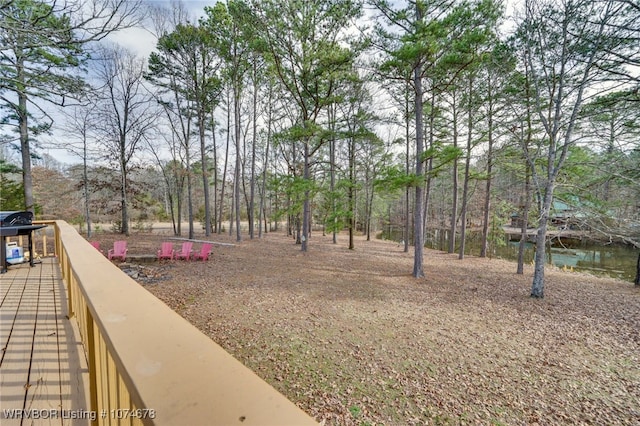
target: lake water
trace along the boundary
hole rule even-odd
[[[597,275],[609,276],[632,282],[635,278],[639,250],[629,246],[619,245],[600,245],[583,242],[579,242],[569,247],[565,243],[564,247],[551,247],[551,262],[558,267],[572,269],[576,271],[587,272]],[[509,242],[493,249],[489,256],[517,261],[519,242],[514,241]],[[480,255],[480,235],[472,232],[465,245],[465,253],[471,255]],[[445,239],[438,239],[438,241],[430,240],[426,242],[426,247],[442,250],[449,246]],[[534,256],[535,244],[527,243],[525,251],[525,263],[532,263]]]

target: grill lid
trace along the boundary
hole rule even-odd
[[[29,211],[5,211],[0,213],[0,227],[19,226],[24,226],[31,225],[33,220],[33,213]]]

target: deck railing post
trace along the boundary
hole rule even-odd
[[[98,413],[99,408],[98,405],[98,394],[96,368],[96,346],[93,319],[92,315],[87,304],[85,307],[86,331],[86,342],[83,342],[86,346],[89,375],[90,405],[91,412]],[[100,416],[96,416],[96,420],[92,421],[92,425],[97,425],[102,423]]]
[[[73,318],[75,315],[73,291],[74,285],[74,279],[73,272],[71,267],[70,260],[67,253],[63,250],[61,253],[61,269],[63,272],[63,276],[66,282],[67,286],[68,310],[68,314],[69,318]]]

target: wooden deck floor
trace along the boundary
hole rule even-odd
[[[59,267],[55,258],[46,258],[32,268],[27,263],[8,267],[8,272],[0,275],[0,344],[2,349],[0,361],[0,422],[2,426],[25,425],[88,425],[93,415],[89,410],[88,397],[88,372],[85,358],[74,322],[67,318],[67,298]]]

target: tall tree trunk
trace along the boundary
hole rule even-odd
[[[176,207],[173,202],[173,197],[169,185],[167,184],[165,189],[167,202],[167,206],[166,208],[169,212],[171,219],[172,227],[174,235],[175,236],[179,235],[179,230],[177,222],[176,213]],[[180,202],[176,201],[177,205],[180,206]]]
[[[333,220],[332,229],[332,240],[333,244],[337,244],[337,237],[338,231],[336,228],[337,220],[337,208],[335,192],[335,187],[336,179],[335,175],[336,171],[336,159],[335,152],[336,148],[335,127],[335,117],[336,115],[334,103],[328,108],[329,120],[329,124],[331,131],[331,138],[329,142],[330,160],[330,181],[331,203],[331,207]]]
[[[83,130],[83,169],[84,191],[85,217],[87,229],[87,238],[92,238],[92,227],[90,213],[90,203],[88,172],[87,155],[87,141],[86,134]]]
[[[229,233],[228,233],[230,237],[233,236],[234,225],[235,215],[234,217],[235,211],[235,191],[231,191],[230,201],[229,212],[230,212],[228,220],[229,220]]]
[[[354,230],[356,222],[355,201],[355,193],[354,195],[355,187],[355,140],[352,136],[349,141],[348,149],[349,163],[349,177],[348,200],[349,222],[348,230],[349,232],[349,239],[348,248],[353,251],[354,247]]]
[[[182,230],[183,218],[185,213],[184,208],[186,200],[185,201],[186,189],[187,191],[186,184],[188,171],[185,167],[185,170],[181,170],[179,174],[179,192],[177,204],[178,220],[178,229],[179,235],[183,235]]]
[[[540,217],[539,226],[536,239],[536,241],[534,276],[532,284],[531,297],[538,298],[544,298],[544,277],[546,258],[546,231],[552,203],[554,186],[552,181],[549,181],[545,187],[544,196]]]
[[[176,235],[182,235],[182,212],[184,197],[184,179],[182,175],[183,171],[178,170],[174,172],[174,175],[177,187],[176,190],[176,195],[177,199],[176,202],[177,222],[177,226]]]
[[[120,141],[120,155],[121,189],[121,221],[122,219],[121,228],[121,233],[127,236],[129,235],[129,216],[128,211],[127,188],[127,164],[125,160],[125,136],[121,134]]]
[[[472,98],[474,77],[469,77],[468,97],[469,95],[468,106],[467,137],[465,166],[462,198],[461,219],[461,230],[459,254],[458,256],[461,261],[464,258],[466,241],[467,219],[469,192],[470,168],[472,149],[473,123],[473,103]]]
[[[35,214],[35,207],[33,195],[33,184],[31,166],[31,157],[30,144],[28,130],[28,121],[27,98],[25,90],[19,90],[18,93],[18,115],[20,138],[23,186],[24,194],[25,210],[29,211]],[[24,58],[19,55],[16,59],[16,75],[17,85],[22,89],[25,87],[24,65]]]
[[[456,234],[458,217],[458,179],[458,161],[456,157],[453,163],[452,188],[452,203],[450,223],[450,230],[448,252],[453,254],[455,251]],[[454,91],[453,96],[452,112],[453,116],[453,147],[457,148],[458,144],[457,111],[457,105],[456,94]]]
[[[255,194],[256,178],[255,180],[256,172],[256,155],[257,133],[257,121],[258,117],[257,108],[258,99],[257,66],[255,59],[253,65],[254,88],[253,95],[253,128],[252,143],[251,166],[250,189],[249,210],[248,214],[250,239],[254,239],[254,232]],[[260,226],[259,221],[257,226]]]
[[[470,161],[471,153],[470,140],[468,140],[467,151],[465,162],[465,168],[462,199],[460,226],[461,226],[460,239],[460,244],[458,258],[463,260],[464,254],[466,242],[467,216],[468,205],[470,172]]]
[[[421,58],[419,58],[415,66],[414,74],[416,136],[416,177],[419,184],[416,185],[415,194],[414,231],[414,263],[412,275],[416,278],[424,277],[423,264],[424,240],[423,213],[423,189],[422,185],[424,172],[424,158],[423,160],[424,146],[423,111],[422,67]],[[422,7],[420,3],[416,3],[416,21],[422,21]]]
[[[493,95],[493,91],[491,78],[489,78],[488,91],[488,139],[487,162],[487,177],[485,189],[486,193],[484,203],[483,221],[482,242],[480,257],[487,257],[489,237],[489,228],[491,204],[492,176],[493,160],[493,119],[494,112]]]
[[[236,241],[242,241],[240,222],[240,181],[242,177],[241,174],[241,138],[240,115],[240,91],[239,84],[237,81],[234,85],[234,117],[235,133],[236,157],[235,166],[234,189],[234,197],[236,229]]]
[[[264,162],[263,166],[262,181],[262,192],[260,202],[259,214],[264,218],[264,233],[268,232],[267,226],[266,203],[266,191],[267,173],[269,162],[269,155],[271,131],[272,111],[272,86],[269,86],[268,99],[267,103],[268,107],[267,127],[267,131]],[[262,227],[260,224],[259,231],[259,238],[262,238]],[[257,222],[261,223],[261,216]]]
[[[218,204],[218,174],[217,165],[218,161],[217,157],[216,134],[215,130],[216,124],[214,116],[214,109],[212,109],[211,114],[212,143],[213,157],[213,199],[213,216],[212,220],[213,224],[213,233],[218,233],[218,222],[216,219],[217,211],[216,207]]]
[[[305,184],[302,227],[301,247],[301,251],[306,252],[308,249],[308,244],[310,221],[310,191],[308,186],[311,180],[310,171],[311,164],[310,163],[310,157],[309,140],[305,140],[304,145],[304,159],[303,176]]]
[[[376,174],[376,169],[374,165],[371,175],[368,169],[366,178],[367,184],[367,192],[366,199],[367,197],[366,206],[367,204],[366,210],[367,214],[366,223],[366,240],[369,241],[371,240],[371,231],[373,203],[374,197],[375,192],[373,184],[373,178]]]
[[[186,161],[187,195],[188,223],[189,227],[188,238],[193,240],[194,236],[194,222],[193,201],[192,191],[193,192],[191,177],[191,162],[189,144],[187,140],[186,147]]]
[[[210,205],[209,182],[209,173],[207,164],[205,130],[205,121],[206,119],[204,111],[200,111],[198,115],[198,126],[200,142],[200,147],[202,171],[202,181],[204,197],[205,223],[204,230],[205,228],[205,235],[208,236],[211,234],[211,218]]]
[[[227,92],[227,114],[226,143],[225,155],[223,173],[222,181],[221,186],[221,191],[219,207],[218,230],[219,235],[222,231],[222,223],[223,219],[224,207],[225,202],[224,197],[227,180],[227,171],[229,154],[230,140],[231,136],[230,119],[230,111],[229,92]]]
[[[369,209],[370,180],[370,175],[369,166],[367,163],[364,170],[364,211],[363,228],[362,232],[365,236],[369,237],[369,220],[370,216]]]
[[[405,138],[406,142],[405,163],[405,172],[407,176],[411,173],[410,166],[410,101],[409,97],[410,83],[407,81],[405,93]],[[410,230],[410,189],[408,185],[405,189],[405,209],[403,237],[404,245],[403,249],[406,254],[409,250]]]

